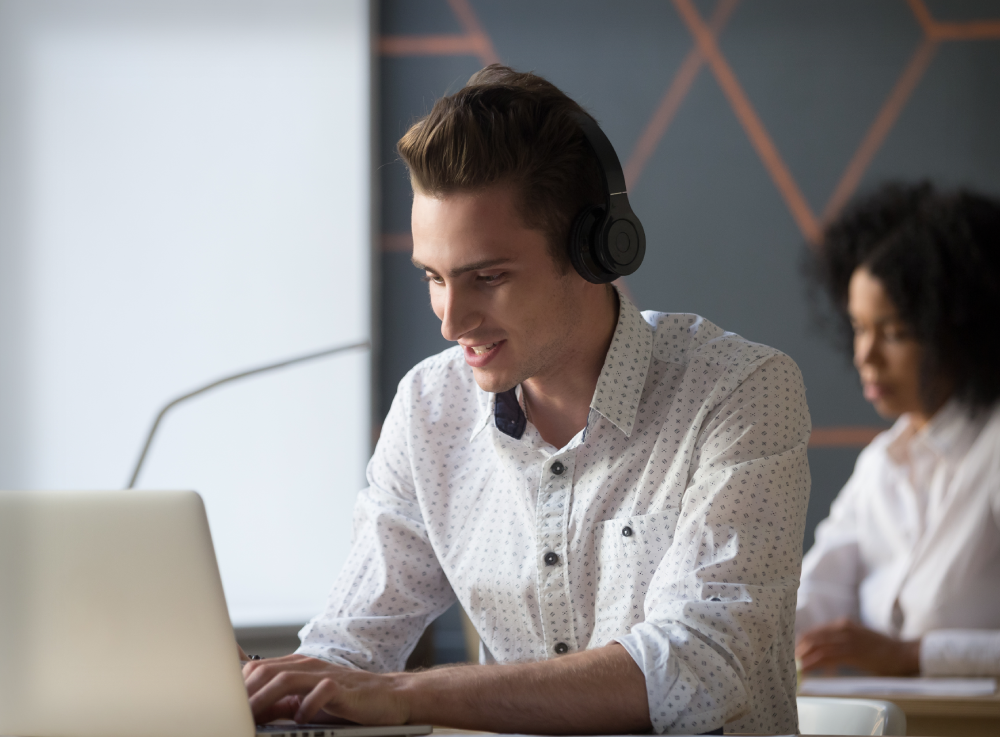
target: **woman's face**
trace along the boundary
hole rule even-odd
[[[862,266],[854,272],[849,283],[848,310],[854,332],[854,363],[859,373],[865,397],[882,417],[890,419],[907,412],[914,413],[916,421],[926,420],[920,389],[920,366],[924,351],[906,324],[900,319],[896,308],[886,292],[881,281]]]

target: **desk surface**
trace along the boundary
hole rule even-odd
[[[502,737],[547,737],[543,735],[511,734],[505,734],[486,732],[467,731],[441,727],[434,730],[432,737],[465,737],[469,735],[476,735]],[[772,735],[748,734],[744,737],[804,737],[803,735]],[[628,735],[589,735],[588,737],[631,737]],[[845,737],[840,735],[809,735],[805,737]],[[672,735],[669,737],[699,737],[694,735]],[[735,733],[725,737],[741,737]],[[945,737],[932,735],[930,737]]]
[[[856,694],[844,694],[836,696],[825,696],[821,698],[854,698],[873,699],[892,702],[901,708],[907,719],[907,736],[916,737],[1000,737],[1000,693],[996,692],[991,695],[970,697],[920,696],[893,694],[876,694],[867,692]],[[462,730],[446,727],[435,727],[434,735],[438,737],[468,737],[472,735],[492,735],[493,733]],[[497,737],[526,737],[522,735],[497,735]]]
[[[864,692],[835,694],[821,694],[826,698],[863,698],[889,701],[898,705],[907,716],[979,716],[1000,718],[1000,692],[996,691],[992,694],[979,696],[953,696],[930,694],[924,695],[893,693],[878,693],[872,690],[865,690]],[[831,679],[815,677],[807,677],[806,682],[826,681]]]

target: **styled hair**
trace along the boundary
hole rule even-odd
[[[587,205],[603,205],[604,194],[599,163],[572,115],[586,112],[550,82],[532,73],[521,73],[494,63],[473,75],[461,91],[437,100],[429,114],[412,125],[398,143],[397,150],[407,166],[414,192],[436,197],[454,193],[480,190],[496,185],[511,185],[515,194],[517,208],[527,227],[545,232],[553,258],[563,271],[569,268],[567,248],[570,225],[575,215]]]
[[[1000,201],[965,190],[941,192],[927,181],[916,184],[889,183],[853,203],[823,234],[810,274],[822,286],[836,311],[844,347],[851,351],[852,332],[848,311],[848,284],[857,268],[864,268],[880,281],[901,317],[923,349],[923,365],[919,368],[924,405],[933,406],[935,390],[943,378],[950,384],[952,396],[973,412],[989,407],[1000,397],[1000,341],[996,340],[1000,315]]]

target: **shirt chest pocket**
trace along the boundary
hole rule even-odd
[[[661,560],[672,542],[679,515],[679,508],[673,507],[651,514],[618,518],[601,523],[596,527],[595,548],[597,568],[597,583],[595,629],[592,642],[594,647],[605,644],[618,635],[627,633],[631,626],[644,620],[644,602],[649,583]]]

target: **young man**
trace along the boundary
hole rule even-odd
[[[323,613],[305,627],[298,655],[248,664],[244,676],[258,720],[338,718],[369,724],[424,722],[473,729],[527,733],[720,732],[724,724],[736,731],[787,733],[796,731],[793,625],[809,479],[806,455],[810,424],[799,370],[787,356],[722,330],[696,315],[641,313],[618,291],[577,274],[566,251],[575,216],[608,200],[601,166],[580,126],[580,107],[543,79],[494,65],[475,75],[461,92],[441,100],[398,143],[413,183],[413,263],[424,272],[443,335],[459,345],[419,364],[401,381],[356,506],[353,550]],[[483,664],[399,673],[424,628],[458,599],[481,635]]]

